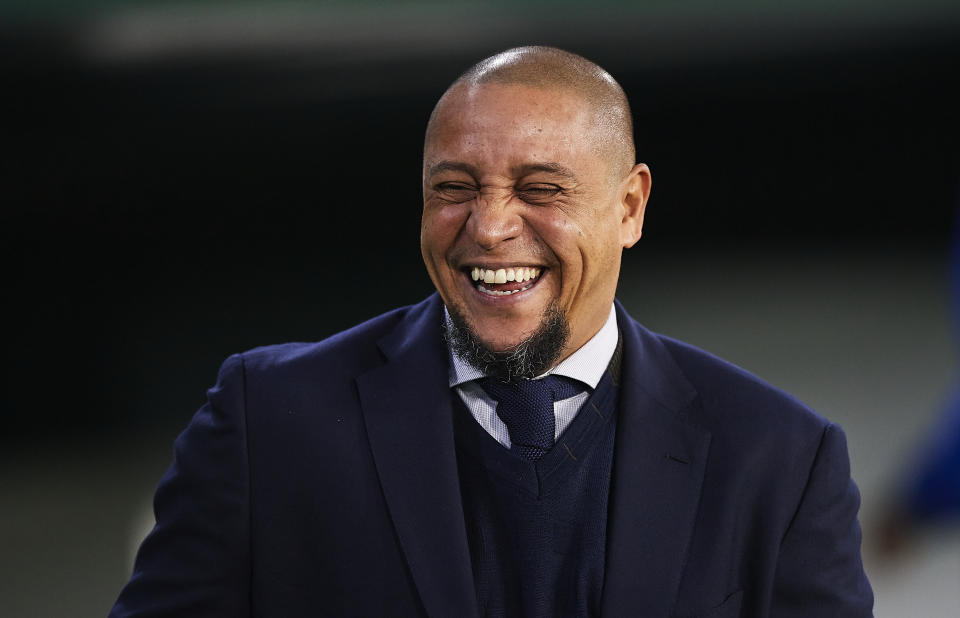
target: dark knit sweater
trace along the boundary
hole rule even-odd
[[[481,616],[521,618],[598,616],[603,583],[608,493],[610,482],[618,393],[609,370],[552,449],[536,463],[521,458],[498,443],[474,419],[455,393],[455,431],[461,491],[475,583]]]

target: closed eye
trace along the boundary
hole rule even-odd
[[[468,184],[460,182],[442,182],[434,186],[434,191],[438,194],[440,198],[451,202],[460,203],[473,200],[477,193],[477,188]]]
[[[520,198],[529,203],[541,203],[553,200],[563,192],[562,188],[556,185],[548,184],[534,184],[530,185],[526,185],[518,189],[518,194]]]

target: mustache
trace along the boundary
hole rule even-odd
[[[557,258],[547,249],[543,243],[526,243],[524,247],[517,247],[511,246],[508,251],[486,251],[478,247],[465,247],[452,249],[448,254],[448,263],[456,264],[459,269],[469,264],[482,263],[486,260],[495,260],[499,262],[522,265],[541,265],[549,268],[557,265]]]

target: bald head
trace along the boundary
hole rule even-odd
[[[619,178],[629,172],[635,161],[632,118],[626,95],[611,75],[594,63],[578,55],[554,47],[528,46],[509,49],[481,61],[462,74],[446,91],[434,109],[427,127],[426,142],[430,139],[438,113],[447,99],[464,88],[481,86],[489,84],[528,86],[547,91],[553,90],[579,97],[590,106],[596,148],[608,162],[611,170]]]

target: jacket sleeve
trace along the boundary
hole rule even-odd
[[[155,526],[138,551],[133,574],[110,613],[110,618],[133,617],[216,616],[235,618],[249,616],[250,547],[249,540],[249,480],[247,460],[243,358],[236,355],[227,359],[221,367],[217,383],[208,393],[208,401],[195,415],[187,428],[176,440],[173,463],[162,479],[154,497]]]
[[[872,616],[873,594],[863,569],[860,555],[861,533],[857,517],[860,500],[859,492],[851,477],[845,436],[838,426],[831,424],[825,428],[801,501],[783,540],[775,577],[770,616],[774,618],[805,618],[813,616],[820,618],[859,618]]]

